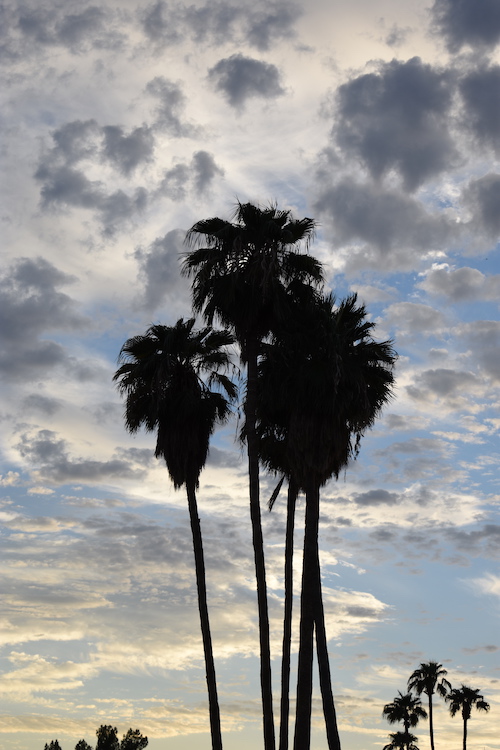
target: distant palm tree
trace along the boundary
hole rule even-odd
[[[483,695],[479,694],[479,689],[473,689],[467,686],[463,685],[458,689],[452,689],[446,697],[449,707],[450,713],[452,717],[461,710],[464,725],[463,728],[463,750],[466,750],[467,736],[467,722],[471,716],[471,712],[473,707],[480,711],[489,711],[490,705],[485,701]]]
[[[416,744],[417,737],[412,734],[405,731],[405,732],[390,733],[391,742],[384,746],[383,750],[419,750]]]
[[[193,540],[199,608],[206,668],[212,743],[213,750],[222,750],[219,708],[207,602],[204,557],[196,494],[200,474],[208,455],[210,437],[217,423],[224,423],[230,412],[229,401],[236,397],[236,387],[224,372],[229,366],[229,357],[224,348],[233,343],[233,337],[226,331],[215,331],[208,327],[194,332],[194,318],[187,321],[180,319],[175,326],[152,325],[146,333],[127,340],[120,352],[121,366],[114,375],[121,393],[126,397],[125,424],[128,431],[135,434],[142,426],[148,431],[157,433],[155,456],[164,458],[175,488],[186,487]]]
[[[289,471],[297,486],[306,492],[306,505],[296,720],[294,746],[297,750],[308,750],[310,742],[314,626],[316,630],[319,668],[329,748],[340,748],[330,677],[322,603],[318,545],[319,501],[320,487],[333,475],[337,476],[350,459],[356,455],[362,434],[370,427],[391,393],[395,355],[390,342],[375,342],[371,336],[374,324],[367,321],[365,308],[359,305],[353,295],[336,307],[332,297],[316,294],[300,307],[297,303],[291,310],[292,314],[276,333],[271,343],[263,347],[259,367],[257,414],[257,431],[261,451],[269,468],[274,468],[273,444],[279,444],[286,457],[285,474]]]
[[[427,718],[427,713],[422,707],[420,699],[413,696],[410,692],[404,695],[398,690],[398,696],[394,698],[393,702],[385,705],[381,714],[392,724],[400,722],[404,724],[404,732],[409,733],[410,728],[416,727],[420,719]]]
[[[287,319],[290,288],[323,281],[321,265],[315,258],[297,251],[303,242],[307,247],[314,234],[315,222],[307,217],[296,221],[289,210],[280,210],[273,203],[267,207],[237,202],[233,223],[216,217],[196,222],[186,235],[186,244],[192,248],[184,257],[183,273],[193,277],[193,310],[202,313],[207,323],[211,324],[216,319],[233,330],[241,350],[241,361],[247,365],[246,393],[244,406],[249,473],[250,510],[257,586],[261,669],[261,685],[265,750],[275,750],[275,739],[272,693],[269,619],[259,492],[259,461],[255,422],[258,359],[262,341],[280,320]]]
[[[451,688],[450,682],[445,678],[447,671],[441,664],[434,661],[425,663],[421,663],[419,667],[412,673],[408,681],[408,690],[413,691],[420,695],[424,693],[428,696],[429,712],[429,727],[431,750],[434,750],[433,702],[432,697],[436,691],[441,697],[445,697]]]

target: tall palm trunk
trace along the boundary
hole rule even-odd
[[[187,483],[186,486],[194,552],[198,600],[205,661],[207,686],[208,690],[210,725],[213,750],[222,750],[222,742],[219,705],[218,700],[215,669],[208,612],[204,557],[200,522],[198,514],[196,494],[194,483]]]
[[[434,745],[434,740],[433,717],[433,711],[432,694],[430,691],[428,695],[429,711],[429,726],[430,740],[431,750],[435,750]]]
[[[293,552],[295,511],[298,492],[296,483],[290,478],[288,487],[285,553],[284,584],[285,595],[284,612],[282,656],[281,687],[281,701],[280,724],[279,750],[288,750],[289,738],[289,704],[291,637],[292,627],[293,591]]]
[[[249,483],[250,511],[256,575],[259,624],[260,652],[260,671],[263,715],[264,750],[275,750],[275,735],[273,711],[270,645],[270,633],[264,551],[259,494],[259,463],[258,442],[255,429],[256,413],[258,341],[252,339],[247,341],[245,352],[247,363],[247,389],[245,403],[245,423],[249,469]]]
[[[312,481],[306,492],[306,504],[304,546],[301,599],[301,611],[297,687],[296,714],[294,742],[294,750],[309,750],[311,738],[312,687],[313,669],[313,641],[315,606],[317,586],[317,572],[319,564],[318,545],[319,511],[319,486]]]
[[[324,613],[321,585],[321,574],[318,557],[317,578],[317,584],[315,606],[315,623],[317,655],[324,716],[329,750],[341,750],[340,740],[336,717],[336,713],[333,694],[331,683],[331,676],[327,644],[327,640]]]
[[[467,718],[464,717],[463,737],[463,750],[466,750],[467,738]]]

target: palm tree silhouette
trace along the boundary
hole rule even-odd
[[[411,675],[408,681],[408,690],[413,691],[420,695],[424,693],[428,696],[429,714],[429,727],[431,750],[434,750],[433,704],[432,697],[436,691],[441,697],[445,697],[451,688],[450,682],[445,678],[447,671],[441,664],[433,661],[421,664]]]
[[[420,699],[413,696],[410,692],[404,695],[398,690],[398,696],[395,697],[392,703],[386,704],[383,709],[382,714],[391,724],[402,722],[404,726],[404,732],[409,733],[410,728],[416,727],[421,718],[427,718],[427,713],[422,707]]]
[[[229,365],[229,357],[224,348],[233,343],[233,337],[226,331],[215,331],[208,327],[196,332],[193,319],[186,321],[179,319],[175,326],[152,325],[145,334],[128,339],[121,349],[119,360],[122,364],[114,376],[121,394],[126,397],[125,426],[133,434],[143,427],[148,431],[157,433],[155,456],[164,458],[175,488],[186,487],[194,551],[198,599],[208,687],[210,721],[213,750],[222,750],[220,715],[207,602],[204,558],[200,522],[198,515],[196,493],[199,483],[199,477],[208,455],[209,441],[217,423],[224,423],[230,412],[229,402],[236,397],[236,387],[225,373]]]
[[[467,723],[471,716],[471,712],[473,707],[480,711],[489,711],[490,705],[484,699],[483,695],[479,693],[479,689],[473,689],[467,686],[463,685],[458,689],[452,689],[446,697],[448,703],[451,716],[454,717],[460,710],[463,718],[463,750],[466,750],[467,738]]]
[[[261,452],[271,454],[275,443],[281,445],[296,486],[306,492],[306,509],[302,582],[297,702],[294,746],[296,750],[308,750],[310,745],[314,625],[316,630],[319,669],[329,747],[340,748],[330,677],[321,590],[318,542],[320,488],[333,475],[337,476],[341,470],[357,453],[362,434],[372,424],[391,393],[395,355],[390,342],[375,342],[371,335],[374,324],[367,321],[365,307],[358,306],[355,294],[336,307],[333,297],[313,293],[302,305],[296,304],[270,345],[264,346],[259,366],[258,416],[257,431]],[[267,466],[274,468],[271,460]]]
[[[264,740],[265,750],[275,750],[275,737],[272,697],[269,619],[259,492],[259,457],[255,423],[257,376],[257,364],[262,341],[279,321],[285,319],[289,311],[289,289],[323,281],[321,266],[316,259],[298,251],[301,243],[308,245],[314,234],[315,222],[308,218],[296,221],[288,210],[279,210],[275,204],[267,207],[237,202],[233,223],[216,217],[196,222],[186,235],[186,245],[192,249],[184,257],[183,274],[192,276],[193,310],[202,312],[207,324],[216,319],[233,330],[241,350],[241,359],[247,368],[246,396],[244,404],[245,430],[249,468],[249,500],[257,586]]]
[[[383,750],[419,750],[416,744],[417,737],[410,733],[405,731],[405,732],[390,733],[391,742],[384,746]]]

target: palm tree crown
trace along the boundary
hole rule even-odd
[[[224,393],[231,401],[236,395],[236,386],[224,372],[230,365],[229,356],[223,348],[234,341],[228,331],[215,331],[208,327],[196,332],[194,318],[187,321],[180,319],[175,326],[152,325],[145,334],[128,339],[121,349],[120,356],[121,366],[114,375],[121,393],[126,396],[125,421],[126,428],[133,433],[143,427],[148,431],[157,430],[156,457],[164,457],[171,478],[176,488],[188,483],[198,486],[199,476],[207,458],[210,437],[217,422],[222,422],[229,416],[230,408]],[[202,375],[208,376],[206,382],[202,379]],[[214,386],[219,390],[210,390]]]
[[[449,708],[451,716],[455,716],[460,710],[465,721],[470,718],[473,706],[478,710],[487,712],[491,706],[484,700],[484,696],[479,693],[479,689],[473,689],[467,686],[463,685],[458,689],[452,689],[447,697],[449,704]]]
[[[314,235],[315,223],[311,218],[294,219],[289,210],[280,210],[272,204],[264,208],[251,204],[237,202],[233,223],[216,217],[196,222],[186,235],[186,244],[192,249],[185,255],[182,272],[193,277],[193,309],[202,313],[209,324],[217,317],[223,325],[233,327],[245,358],[245,342],[250,338],[262,339],[271,329],[273,322],[284,317],[287,307],[286,292],[289,288],[300,284],[321,283],[323,277],[320,263],[313,257],[297,251],[301,243],[308,247]]]
[[[447,693],[451,688],[450,682],[445,678],[447,671],[442,665],[434,661],[426,663],[421,663],[419,667],[413,672],[408,681],[408,689],[414,691],[419,695],[423,692],[429,696],[437,692],[441,697],[445,697]]]
[[[410,727],[414,727],[418,725],[419,720],[427,718],[427,713],[422,707],[420,699],[408,693],[404,695],[398,690],[398,696],[394,698],[393,702],[385,705],[382,713],[385,718],[392,724],[399,722],[403,723],[405,732],[408,732]]]

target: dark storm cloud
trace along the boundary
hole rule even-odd
[[[293,26],[302,12],[298,5],[288,2],[255,2],[251,5],[225,2],[212,2],[196,6],[192,5],[182,6],[160,0],[150,6],[142,15],[143,30],[153,42],[164,45],[181,43],[187,36],[197,43],[216,45],[232,43],[247,44],[261,50],[268,50],[280,40],[293,38],[295,34]]]
[[[494,173],[490,173],[476,180],[472,180],[464,192],[464,202],[472,211],[473,215],[471,226],[477,230],[480,234],[485,235],[493,239],[497,238],[500,234],[500,174]]]
[[[464,323],[456,328],[456,335],[465,342],[474,359],[494,381],[500,382],[500,323],[496,320],[480,320],[470,323]]]
[[[389,492],[383,489],[376,489],[361,493],[353,496],[354,502],[359,505],[364,506],[393,505],[398,504],[400,499],[396,493]]]
[[[124,135],[122,128],[115,126],[104,126],[103,131],[104,135],[103,156],[121,171],[125,175],[129,175],[138,165],[148,162],[152,160],[154,148],[154,138],[150,128],[145,125],[134,129],[129,135]]]
[[[240,53],[221,60],[209,70],[209,80],[214,84],[215,88],[223,94],[231,106],[238,108],[242,108],[246,101],[251,98],[273,99],[284,94],[284,90],[281,86],[279,70],[275,65],[244,56]]]
[[[479,143],[491,146],[498,155],[500,151],[500,66],[496,65],[488,68],[479,69],[468,74],[459,82],[459,90],[466,106],[466,114],[464,122],[474,135]]]
[[[434,22],[445,39],[450,52],[458,52],[463,46],[492,48],[500,41],[500,3],[496,0],[435,0],[431,13]]]
[[[139,479],[145,475],[144,470],[133,468],[130,462],[119,458],[113,458],[108,461],[98,461],[89,459],[71,458],[67,442],[59,437],[51,430],[44,429],[39,431],[34,435],[23,435],[17,447],[22,457],[32,465],[41,480],[58,484],[63,484],[76,481],[81,482],[91,482],[124,478],[132,478]]]
[[[337,120],[332,132],[339,147],[366,166],[376,180],[393,170],[400,175],[407,190],[413,190],[450,167],[456,160],[457,154],[448,129],[448,118],[453,92],[453,80],[449,72],[436,69],[415,57],[406,62],[394,60],[380,65],[377,72],[361,75],[340,86],[337,92]]]
[[[89,321],[79,314],[76,303],[67,295],[57,289],[75,281],[74,277],[64,274],[43,258],[22,258],[14,263],[0,280],[0,314],[3,322],[0,331],[0,370],[5,378],[20,379],[40,378],[45,371],[59,364],[68,364],[69,360],[63,347],[55,342],[40,337],[49,330],[80,331],[88,326]]]
[[[382,262],[385,270],[408,270],[418,265],[419,255],[445,245],[453,235],[454,229],[442,215],[429,213],[420,201],[392,190],[387,190],[375,185],[359,183],[350,178],[345,178],[337,184],[323,187],[313,207],[317,213],[330,220],[336,243],[364,242],[369,247],[352,250],[347,261],[348,267],[354,269],[366,267],[380,268]],[[318,175],[319,183],[328,178],[324,167]]]
[[[187,99],[182,89],[180,84],[170,80],[162,76],[157,76],[148,83],[146,87],[146,92],[160,101],[156,111],[156,119],[153,127],[158,130],[164,131],[175,137],[189,137],[197,134],[198,130],[191,124],[182,120],[181,116],[184,110]]]
[[[500,275],[486,276],[476,269],[468,267],[453,269],[447,267],[434,268],[427,273],[424,280],[416,286],[435,296],[444,296],[454,303],[467,302],[473,300],[500,300]]]
[[[152,311],[158,308],[172,292],[181,295],[186,293],[188,289],[187,283],[180,275],[180,256],[184,249],[183,244],[185,235],[184,231],[178,229],[168,232],[163,238],[158,238],[145,250],[139,248],[135,251],[134,255],[139,264],[139,275],[144,284],[144,289],[141,299],[140,306],[144,309]]]

